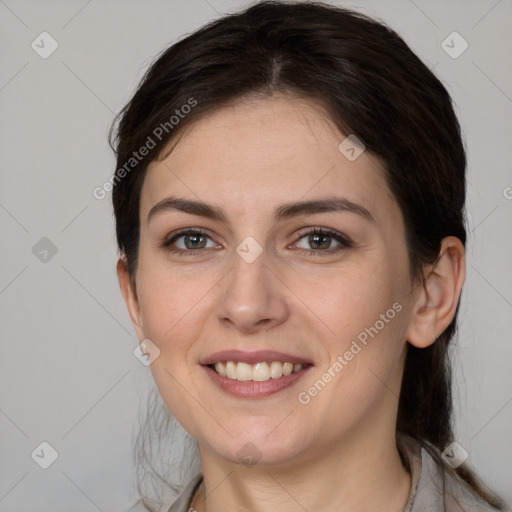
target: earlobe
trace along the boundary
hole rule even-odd
[[[116,267],[120,288],[133,326],[136,332],[139,341],[145,340],[137,294],[135,288],[128,271],[126,256],[123,254],[119,259]]]
[[[436,263],[427,269],[424,284],[418,294],[407,333],[406,341],[419,348],[425,348],[434,343],[451,322],[455,314],[465,277],[465,252],[463,244],[458,238],[450,236],[443,239],[438,259]]]

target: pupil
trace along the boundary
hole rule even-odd
[[[319,247],[316,248],[328,249],[330,245],[330,237],[325,235],[315,234],[310,236],[310,240],[309,238],[310,243],[315,244]]]
[[[200,240],[206,238],[202,235],[199,234],[195,235],[187,235],[185,238],[185,245],[186,245],[188,249],[192,249],[203,248],[205,244],[205,240],[204,239],[202,245],[200,241]]]

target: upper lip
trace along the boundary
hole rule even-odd
[[[277,351],[267,350],[252,352],[248,352],[237,350],[224,350],[210,355],[204,358],[200,362],[201,365],[208,365],[226,361],[241,362],[249,364],[255,364],[261,362],[270,362],[274,361],[289,362],[295,364],[313,364],[310,360],[302,357]]]

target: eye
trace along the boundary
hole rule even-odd
[[[180,254],[188,254],[199,253],[204,249],[210,249],[219,247],[207,234],[204,230],[195,228],[187,228],[173,235],[165,240],[162,245],[170,252]],[[207,243],[209,239],[210,244]]]
[[[347,248],[353,247],[352,241],[345,235],[336,231],[326,228],[320,228],[316,227],[304,233],[299,237],[299,241],[292,246],[300,250],[298,252],[307,256],[314,256],[327,255],[342,251]],[[212,249],[222,248],[213,241],[206,231],[200,228],[186,228],[170,235],[162,242],[162,246],[168,251],[180,255],[200,255]]]
[[[353,246],[353,244],[348,237],[336,231],[325,228],[313,228],[313,229],[303,234],[295,245],[295,247],[306,250],[299,251],[299,253],[311,256],[317,256],[323,253],[331,254]]]

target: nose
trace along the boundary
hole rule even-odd
[[[284,322],[289,315],[289,305],[286,299],[286,289],[269,266],[264,252],[253,263],[248,263],[241,258],[237,256],[232,269],[223,281],[223,290],[220,295],[217,312],[219,320],[227,326],[246,333],[252,333],[273,328]]]

